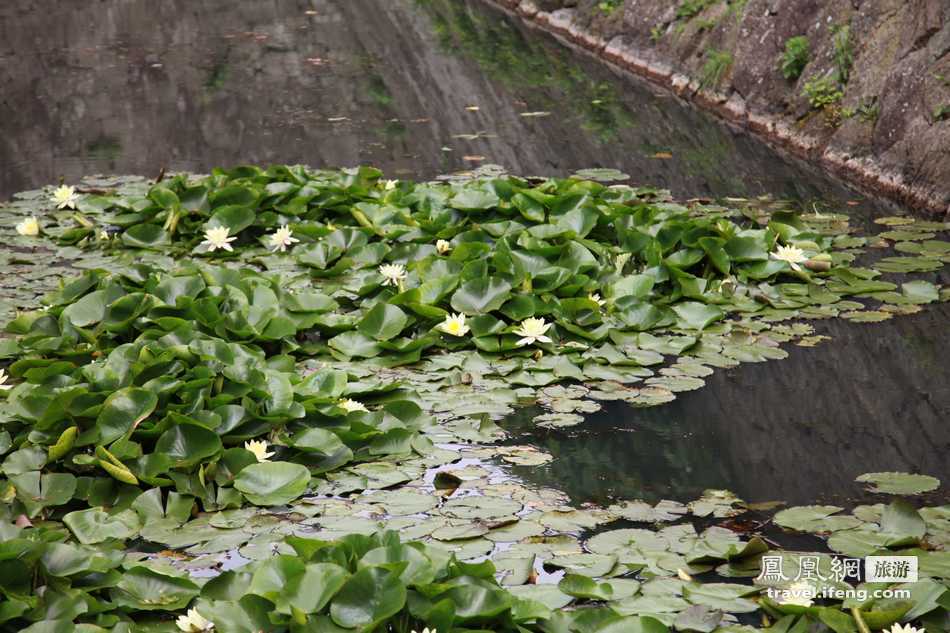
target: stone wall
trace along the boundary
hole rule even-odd
[[[657,83],[665,85],[680,95],[823,167],[867,191],[886,196],[908,206],[940,215],[950,215],[950,1],[942,0],[615,0],[488,0],[518,12],[523,17]],[[787,40],[798,35],[808,37],[809,58],[800,77],[787,79],[780,69]],[[804,91],[824,79],[826,87],[842,94],[823,107],[814,107]]]

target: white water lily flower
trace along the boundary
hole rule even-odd
[[[430,630],[429,628],[424,628],[421,632],[417,632],[414,630],[410,633],[437,633],[437,630],[434,628]]]
[[[209,632],[214,630],[214,624],[202,616],[196,609],[192,608],[184,615],[177,617],[176,624],[179,629],[187,633],[196,633]]]
[[[104,241],[110,240],[112,236],[106,231],[104,230],[100,230],[97,236],[99,240]]]
[[[4,369],[0,369],[0,390],[4,390],[11,389],[13,385],[5,385],[9,377]]]
[[[596,303],[599,307],[603,307],[606,303],[606,300],[602,299],[599,293],[592,293],[588,295],[588,299]]]
[[[230,228],[222,226],[208,229],[205,232],[205,240],[199,244],[206,245],[208,252],[212,252],[219,248],[230,252],[233,248],[230,243],[238,238],[229,236]]]
[[[292,230],[286,225],[281,225],[273,234],[268,237],[270,247],[272,252],[283,252],[295,243],[299,242],[299,239],[292,237]]]
[[[894,623],[891,628],[886,630],[884,633],[925,633],[924,629],[920,629],[909,624],[903,625],[898,623]]]
[[[444,321],[437,327],[442,331],[453,336],[460,337],[465,335],[470,331],[470,327],[466,323],[466,318],[464,314],[459,313],[454,315],[447,315]]]
[[[720,282],[719,290],[721,294],[724,294],[728,296],[732,296],[737,288],[737,282],[732,276],[728,276]]]
[[[16,230],[20,235],[33,237],[39,235],[40,231],[40,226],[36,216],[31,216],[25,219],[16,225]]]
[[[361,402],[351,399],[340,399],[337,405],[348,413],[359,412],[368,412],[368,409]]]
[[[614,265],[617,272],[621,272],[624,267],[631,257],[631,253],[619,253],[614,259]]]
[[[539,342],[551,343],[552,339],[544,334],[553,324],[546,324],[543,318],[533,318],[523,320],[519,327],[514,330],[514,333],[522,337],[517,343],[518,346],[530,345]]]
[[[810,607],[814,603],[813,598],[815,594],[814,589],[807,582],[797,582],[782,591],[782,596],[778,601],[780,604],[806,607]]]
[[[258,462],[265,462],[276,453],[268,451],[269,443],[265,440],[251,440],[244,443],[244,448],[254,454]]]
[[[808,257],[804,255],[804,251],[798,247],[792,246],[778,246],[776,251],[770,254],[774,259],[788,263],[794,271],[801,271],[799,264],[808,261]]]
[[[56,205],[58,209],[65,209],[63,208],[75,209],[78,197],[73,186],[62,185],[54,190],[53,194],[50,200]]]
[[[395,189],[398,184],[399,180],[383,180],[382,183],[385,190],[391,190]]]
[[[384,264],[379,267],[379,272],[384,278],[383,285],[399,286],[407,277],[407,272],[405,268],[402,264]]]
[[[448,241],[443,239],[439,239],[436,243],[436,248],[438,253],[443,255],[451,251],[452,249],[451,243]]]

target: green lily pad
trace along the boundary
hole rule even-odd
[[[81,543],[88,545],[105,542],[114,539],[122,540],[131,538],[137,534],[142,526],[139,517],[135,512],[128,510],[111,514],[99,508],[91,508],[86,510],[70,512],[62,520]]]
[[[881,472],[879,473],[867,473],[858,477],[856,481],[870,484],[869,491],[878,493],[904,495],[914,495],[935,490],[940,486],[940,481],[936,478],[925,475],[895,472]]]
[[[153,610],[173,610],[184,609],[199,592],[199,586],[184,577],[162,573],[142,566],[136,566],[126,571],[111,592],[112,599],[117,605],[128,608],[148,611]]]
[[[521,511],[523,505],[515,500],[489,496],[468,496],[450,500],[443,505],[441,510],[443,514],[454,518],[463,519],[494,520],[512,516]]]
[[[833,516],[844,509],[836,506],[815,506],[795,507],[780,511],[773,519],[776,524],[786,528],[804,532],[828,532],[859,527],[863,523],[854,517]]]
[[[286,462],[263,462],[248,466],[241,470],[234,482],[234,487],[244,494],[248,501],[256,505],[280,505],[285,504],[299,497],[306,491],[311,478],[309,470],[303,466]]]

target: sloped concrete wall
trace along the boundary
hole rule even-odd
[[[950,3],[945,0],[612,0],[488,0],[518,12],[522,17],[570,39],[612,61],[674,90],[681,96],[711,110],[866,189],[917,209],[950,216]],[[838,72],[836,50],[846,48],[853,58],[847,82],[840,82],[841,100],[825,108],[813,108],[804,94],[806,83]],[[809,61],[798,79],[786,79],[779,68],[787,39],[806,35],[810,45]],[[719,82],[711,84],[705,68],[716,51],[727,62]],[[836,33],[848,28],[848,45],[835,47]]]

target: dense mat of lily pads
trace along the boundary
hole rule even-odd
[[[531,466],[550,458],[529,447],[480,447],[502,436],[494,421],[521,404],[536,402],[549,410],[535,420],[541,426],[575,425],[602,400],[622,399],[640,407],[668,402],[680,391],[699,388],[714,368],[785,357],[781,342],[814,345],[822,340],[803,319],[883,320],[949,296],[930,279],[882,280],[882,273],[933,272],[950,260],[950,243],[936,239],[948,224],[896,217],[879,220],[889,229],[872,238],[854,236],[843,214],[796,214],[776,205],[677,205],[662,192],[577,178],[537,181],[498,175],[435,183],[381,180],[377,170],[314,171],[301,167],[240,168],[201,178],[181,174],[156,184],[124,178],[22,195],[0,213],[16,221],[16,247],[41,249],[85,270],[44,298],[43,309],[17,313],[0,344],[4,401],[0,410],[1,626],[37,631],[98,630],[343,631],[478,630],[611,631],[744,631],[736,618],[757,611],[780,633],[827,627],[839,633],[915,621],[937,630],[947,622],[950,514],[946,506],[917,509],[902,501],[853,509],[819,506],[783,510],[774,519],[779,526],[825,535],[830,551],[853,557],[891,549],[919,556],[922,575],[911,600],[782,604],[760,595],[764,585],[714,580],[756,577],[769,542],[714,525],[746,509],[729,493],[712,491],[692,504],[627,502],[608,508],[571,509],[556,491],[532,491],[459,461],[492,458]],[[881,473],[867,476],[884,493],[917,494],[938,486],[927,478]],[[863,247],[884,243],[902,252],[859,267]],[[583,541],[576,535],[618,519],[643,525],[603,532]],[[256,562],[215,576],[232,551]],[[532,582],[558,568],[558,584]],[[608,180],[617,174],[593,171],[584,175]],[[156,557],[153,545],[178,553]],[[570,604],[603,607],[557,611]]]

